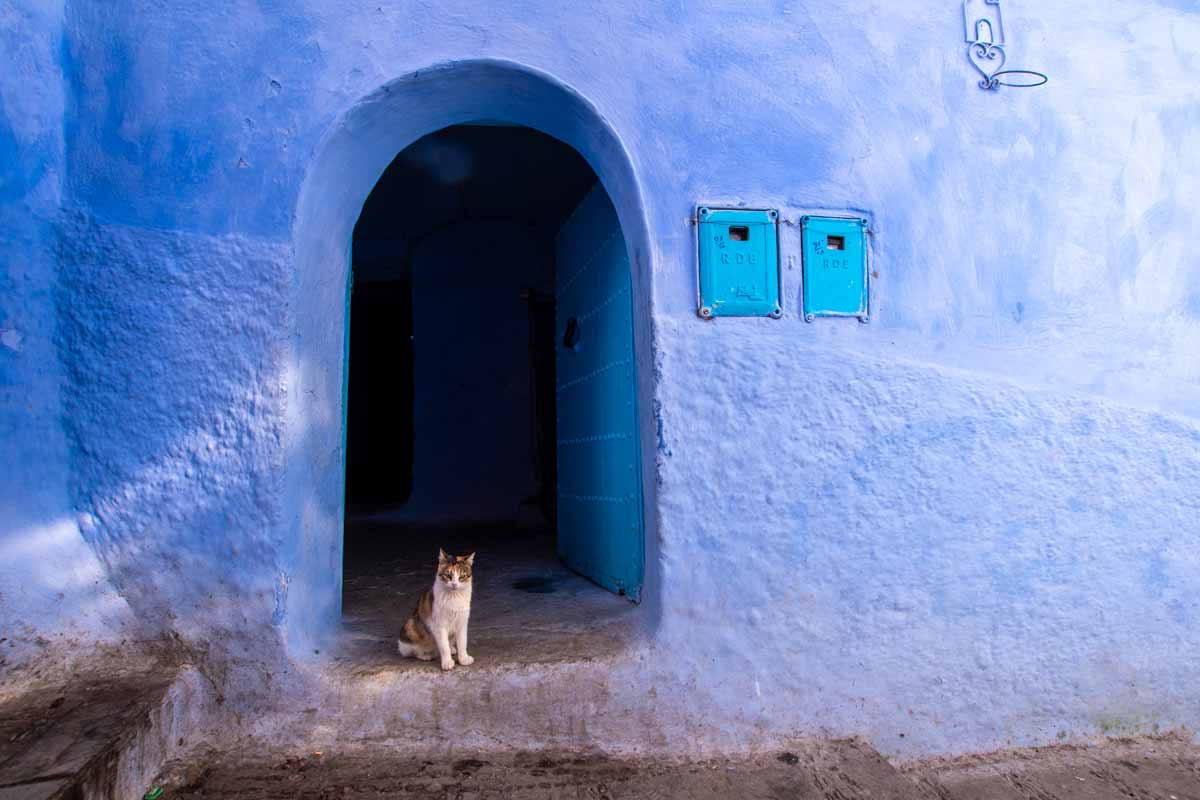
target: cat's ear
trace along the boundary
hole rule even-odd
[[[472,552],[462,560],[469,566],[473,566],[474,557],[476,553]]]
[[[439,564],[447,563],[450,559],[443,549],[439,548]]]

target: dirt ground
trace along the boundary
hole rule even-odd
[[[379,746],[323,753],[211,755],[171,767],[162,779],[163,799],[237,798],[433,798],[455,800],[573,798],[658,800],[668,798],[769,798],[781,800],[883,798],[945,800],[1200,800],[1200,748],[1180,739],[1138,739],[1091,747],[1053,747],[896,766],[859,741],[813,742],[755,758],[685,762],[656,759],[619,759],[596,755],[541,753],[485,754],[416,758]]]

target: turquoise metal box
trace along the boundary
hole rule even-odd
[[[869,279],[867,267],[866,233],[868,225],[867,219],[812,216],[803,216],[801,220],[802,229],[803,301],[805,321],[811,321],[818,316],[837,316],[856,317],[862,322],[869,321]]]
[[[699,316],[706,318],[721,316],[767,316],[778,319],[782,314],[779,289],[778,236],[777,230],[778,212],[773,210],[728,209],[700,207],[697,212],[699,273]]]

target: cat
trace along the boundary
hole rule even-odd
[[[432,587],[423,591],[416,607],[404,624],[398,642],[398,650],[401,656],[428,661],[439,655],[442,670],[452,670],[455,665],[452,655],[456,654],[459,665],[468,666],[474,662],[467,649],[467,634],[472,594],[472,571],[475,553],[461,557],[449,556],[439,547],[437,574]]]

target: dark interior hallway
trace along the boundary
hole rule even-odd
[[[354,233],[347,422],[347,470],[343,608],[346,637],[341,657],[361,670],[381,667],[428,668],[427,664],[397,658],[394,638],[421,590],[431,584],[438,547],[457,553],[478,552],[470,639],[479,663],[569,660],[611,653],[624,642],[622,620],[633,606],[567,569],[556,554],[555,236],[596,180],[590,166],[569,146],[529,128],[483,124],[448,128],[420,140],[398,155],[367,200]]]

